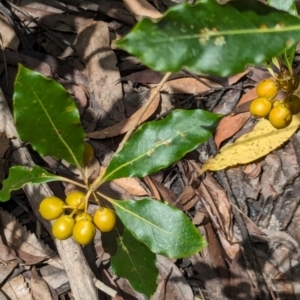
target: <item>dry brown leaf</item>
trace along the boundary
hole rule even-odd
[[[184,211],[185,209],[186,211],[192,208],[197,203],[199,199],[198,195],[196,195],[195,189],[191,186],[187,185],[189,186],[185,186],[183,191],[180,197],[181,202],[184,207]]]
[[[50,290],[45,280],[41,277],[38,274],[35,266],[33,266],[31,270],[31,277],[30,284],[31,292],[33,296],[34,299],[47,300],[52,300],[52,298]]]
[[[177,197],[170,189],[166,187],[159,181],[154,178],[150,178],[152,182],[155,186],[157,190],[160,195],[160,197],[156,199],[161,199],[168,202],[170,204],[182,210],[183,208],[183,207],[180,201],[177,201]]]
[[[21,274],[17,276],[8,281],[1,289],[9,298],[11,300],[34,300],[31,295],[28,286],[25,281],[24,277]]]
[[[36,236],[28,231],[25,227],[21,225],[15,217],[11,215],[7,212],[0,209],[0,229],[2,236],[4,236],[8,246],[12,247],[20,258],[25,261],[26,264],[35,264],[42,261],[46,258],[52,256],[54,252],[46,245],[42,241],[38,240]]]
[[[101,130],[93,132],[87,134],[87,137],[95,139],[104,139],[109,137],[113,137],[127,132],[132,126],[136,121],[137,116],[139,116],[141,110],[143,110],[143,107],[138,110],[129,118],[120,122],[119,123]],[[143,115],[138,125],[139,125],[148,119],[156,110],[160,102],[160,94],[157,94],[157,95],[152,102],[145,113]],[[153,91],[154,90],[152,90],[151,95]]]
[[[157,188],[150,177],[148,176],[144,177],[143,179],[145,183],[149,189],[152,196],[153,197],[156,199],[161,200],[160,193],[159,193]]]
[[[151,299],[154,300],[166,299],[170,300],[185,299],[193,299],[193,294],[192,290],[190,286],[184,277],[182,272],[178,268],[169,258],[157,254],[157,265],[160,275],[158,279],[159,282],[157,290]]]
[[[157,9],[148,2],[145,0],[123,0],[123,2],[128,10],[134,15],[135,19],[139,20],[143,17],[148,17],[156,19],[156,18],[160,18],[162,15]]]
[[[122,178],[113,180],[112,182],[118,185],[126,190],[129,194],[139,196],[144,196],[149,194],[145,191],[145,190],[135,178],[131,178],[127,177],[129,178]],[[100,174],[102,174],[103,175],[106,169],[105,167],[101,166],[100,167]]]
[[[239,131],[249,118],[250,117],[250,113],[249,112],[246,112],[235,115],[232,115],[224,117],[220,122],[216,130],[215,137],[215,141],[217,148],[219,148],[221,143],[227,139],[231,137],[237,132]],[[243,96],[238,103],[237,107],[255,98],[256,96],[256,91],[257,90],[253,89],[244,94]]]
[[[101,21],[92,21],[94,22],[90,25],[80,28],[76,45],[76,48],[80,56],[86,65],[87,68],[90,87],[94,94],[95,103],[91,103],[95,106],[94,109],[102,109],[106,114],[108,120],[113,119],[115,123],[125,118],[125,109],[123,101],[122,84],[118,83],[120,76],[117,66],[117,59],[110,47],[109,29],[106,23]]]
[[[16,259],[17,257],[13,249],[12,249],[4,244],[3,245],[2,238],[0,238],[0,259],[5,262]]]
[[[20,0],[16,3],[18,3],[18,6],[39,9],[37,10],[42,10],[55,13],[64,13],[63,7],[62,5],[58,5],[56,1],[54,0],[40,1],[24,0]]]
[[[7,48],[12,50],[17,51],[19,46],[19,40],[14,30],[3,15],[0,14],[0,48]]]
[[[51,265],[45,265],[40,268],[39,269],[39,273],[49,286],[56,290],[57,290],[64,285],[67,287],[69,284],[69,280],[66,271],[60,268],[57,268]]]
[[[15,261],[10,261],[10,262],[3,264],[0,265],[0,283],[2,286],[3,281],[7,279],[8,276],[12,273],[14,269],[18,266],[19,262]]]
[[[220,84],[208,79],[202,78],[201,77],[201,82],[198,80],[192,77],[189,77],[185,78],[180,78],[172,80],[169,81],[164,84],[163,89],[171,93],[193,94],[202,93],[208,91],[212,88],[219,88],[223,87]],[[228,79],[228,84],[231,85],[235,83],[248,73],[248,71],[244,71],[246,72],[239,73],[233,76]]]
[[[207,174],[207,175],[203,181],[203,183],[206,187],[208,191],[216,206],[220,220],[219,220],[221,225],[222,223],[223,230],[225,233],[226,237],[230,240],[232,239],[233,234],[232,230],[233,222],[233,217],[231,209],[231,205],[227,197],[227,195],[225,191],[216,181],[210,174]]]

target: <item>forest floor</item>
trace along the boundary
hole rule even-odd
[[[228,115],[219,125],[213,138],[168,168],[141,179],[121,180],[106,186],[107,194],[124,199],[148,195],[158,200],[164,200],[185,212],[191,219],[208,242],[208,246],[195,255],[184,259],[172,260],[158,256],[157,265],[160,273],[157,290],[152,299],[183,300],[202,299],[208,300],[273,299],[300,300],[300,233],[300,132],[296,132],[283,146],[257,161],[246,165],[231,167],[224,171],[207,172],[200,176],[198,171],[203,163],[223,146],[252,130],[257,121],[249,112],[249,101],[255,98],[255,87],[258,82],[271,76],[263,67],[249,67],[245,72],[226,78],[202,76],[184,71],[172,75],[163,87],[159,95],[144,114],[143,121],[162,119],[174,109],[205,109],[215,113]],[[82,1],[78,0],[58,0],[42,1],[20,0],[17,5],[9,1],[0,2],[0,96],[12,107],[14,81],[19,63],[61,83],[74,98],[87,136],[95,151],[95,157],[89,167],[89,175],[96,176],[109,162],[124,135],[131,127],[153,88],[157,86],[165,74],[150,70],[133,57],[114,47],[112,41],[126,34],[141,16],[157,17],[170,6],[176,4],[171,0],[153,1],[152,6],[143,6],[143,1],[126,1],[129,11],[121,1],[113,0]],[[64,259],[57,255],[56,245],[48,231],[40,222],[27,196],[22,190],[13,193],[10,201],[0,204],[0,299],[86,299],[78,294],[74,296],[64,264]],[[117,292],[117,296],[110,296],[100,291],[98,299],[145,299],[143,295],[136,293],[125,279],[114,276],[110,266],[110,256],[102,248],[101,239],[98,235],[93,246],[84,247],[83,251],[96,277]],[[9,166],[21,164],[12,157],[14,150],[6,133],[1,131],[0,144],[1,165],[0,172],[0,181],[6,178]],[[50,157],[41,157],[28,146],[34,162],[56,172],[65,172],[61,164]],[[57,185],[52,187],[55,193],[66,193],[73,187],[69,185]],[[295,55],[294,69],[300,74],[299,62],[300,56]],[[13,234],[19,231],[17,241]]]

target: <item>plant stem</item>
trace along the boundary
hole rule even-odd
[[[117,153],[121,151],[124,146],[124,145],[130,137],[133,132],[138,125],[142,117],[149,107],[168,79],[170,77],[171,73],[172,72],[167,72],[169,73],[166,73],[162,80],[161,80],[159,84],[143,107],[143,109],[141,110],[139,115],[137,116],[135,121],[131,127],[127,132],[120,144],[116,152]]]
[[[138,125],[142,117],[149,107],[166,82],[170,76],[172,72],[167,72],[159,84],[151,94],[150,98],[147,101],[144,105],[136,119],[133,123],[133,124],[127,132],[120,144],[116,152],[117,153],[121,151],[127,141],[130,137],[133,132]],[[93,191],[94,191],[103,183],[102,178],[103,178],[103,174],[102,174],[90,185],[89,189]]]
[[[82,184],[78,182],[62,176],[58,176],[58,179],[61,181],[70,183],[83,188],[86,189],[87,189],[87,186],[84,184]]]

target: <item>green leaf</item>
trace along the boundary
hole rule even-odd
[[[187,257],[201,250],[206,245],[205,241],[196,228],[185,214],[176,208],[167,204],[148,198],[137,201],[132,200],[120,201],[114,201],[113,204],[117,214],[127,229],[140,241],[147,245],[152,252],[172,258],[178,258]]]
[[[293,15],[297,16],[298,14],[298,13],[295,0],[268,0],[268,4],[273,7],[278,9],[281,10],[288,12]]]
[[[38,166],[31,168],[23,166],[16,166],[10,168],[8,178],[2,182],[2,189],[0,192],[0,202],[4,202],[10,199],[10,194],[12,191],[21,189],[25,184],[33,183],[35,184],[61,180],[61,176],[57,176],[50,173]]]
[[[64,159],[68,162],[78,167],[82,165],[83,157],[83,141],[85,134],[80,121],[80,116],[73,99],[67,92],[62,85],[55,81],[47,78],[38,73],[28,69],[21,65],[19,65],[17,76],[15,80],[13,100],[14,110],[14,116],[17,130],[21,140],[26,141],[31,143],[33,148],[42,155],[50,155],[57,159]]]
[[[166,167],[179,160],[188,152],[196,148],[198,144],[207,141],[214,131],[222,116],[218,115],[202,110],[175,110],[163,120],[149,122],[143,125],[137,130],[119,153],[115,154],[106,171],[102,179],[102,182],[124,177],[143,177]]]
[[[296,44],[300,39],[300,19],[286,12],[277,10],[258,1],[241,0],[229,2],[225,5],[220,5],[214,0],[202,0],[193,6],[187,3],[178,5],[169,9],[159,21],[145,18],[138,22],[131,32],[122,39],[116,42],[117,46],[136,56],[145,64],[154,70],[176,72],[185,67],[192,71],[225,76],[242,71],[248,64],[256,64],[271,60],[274,56],[279,56],[283,51]]]
[[[297,8],[296,5],[295,0],[269,0],[268,3],[269,5],[278,9],[281,10],[288,12],[293,15],[297,16],[298,14]],[[286,50],[282,56],[283,62],[287,65],[290,70],[292,69],[292,64],[297,46],[295,44],[294,46],[287,50]]]
[[[113,271],[117,276],[126,278],[134,289],[149,298],[155,293],[157,286],[156,281],[158,277],[158,270],[156,266],[156,255],[150,251],[146,245],[138,241],[128,230],[124,229],[124,233],[117,238],[117,251],[111,258],[111,266]]]

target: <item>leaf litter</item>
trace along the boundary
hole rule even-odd
[[[134,25],[134,17],[138,19],[141,12],[134,7],[132,16],[121,3],[102,1],[98,4],[75,1],[70,5],[62,4],[58,10],[51,1],[46,4],[20,1],[18,9],[25,5],[22,12],[14,10],[20,19],[33,30],[37,29],[42,30],[30,42],[39,52],[24,52],[22,41],[19,53],[13,53],[8,50],[4,51],[6,62],[0,54],[0,70],[4,70],[4,63],[8,68],[8,83],[2,72],[1,85],[10,84],[10,90],[5,88],[8,101],[17,62],[22,62],[29,67],[63,83],[76,100],[82,116],[85,120],[90,132],[104,132],[108,130],[113,133],[105,137],[100,141],[111,150],[118,141],[117,135],[127,132],[125,114],[121,102],[108,102],[111,93],[116,94],[115,99],[122,100],[123,94],[121,84],[116,88],[113,81],[121,79],[117,69],[116,53],[111,50],[108,32],[116,31],[125,23]],[[210,246],[197,255],[182,262],[167,262],[168,272],[162,272],[158,292],[167,299],[182,299],[182,295],[195,295],[204,299],[232,299],[233,295],[243,295],[245,285],[253,286],[254,281],[253,272],[246,272],[246,265],[242,253],[248,253],[249,249],[241,249],[240,245],[243,238],[236,228],[236,222],[232,212],[234,208],[224,188],[210,176],[204,179],[197,177],[200,164],[195,168],[195,156],[188,156],[182,160],[184,168],[174,165],[151,181],[139,182],[121,180],[119,184],[133,194],[143,196],[151,184],[155,187],[160,199],[181,204],[188,214],[195,214],[194,220],[199,230],[206,236]],[[240,210],[249,215],[256,229],[272,228],[262,236],[246,222],[258,262],[271,290],[274,283],[278,294],[292,296],[300,293],[295,274],[300,274],[295,249],[283,246],[294,240],[294,245],[299,244],[298,228],[299,202],[297,198],[299,184],[297,162],[299,155],[297,148],[298,134],[294,135],[293,143],[288,142],[295,128],[283,137],[278,139],[276,147],[272,146],[273,153],[253,164],[253,173],[249,166],[232,168],[227,173],[232,184],[236,181],[232,191],[238,196]],[[4,215],[7,236],[11,238],[14,230],[19,234],[19,242],[12,242],[8,245],[2,244],[1,260],[14,262],[18,256],[27,264],[36,265],[45,279],[54,278],[55,270],[48,272],[40,266],[40,261],[50,262],[53,251],[20,224],[14,217]],[[178,77],[166,83],[164,93],[174,94],[193,94],[192,103],[174,96],[171,100],[176,107],[191,108],[196,103],[201,106],[206,94],[210,102],[214,100],[210,96],[223,86],[210,79],[203,84],[198,79]],[[241,100],[230,116],[223,118],[214,139],[218,147],[228,139],[240,132],[249,117],[244,101],[251,100],[251,90]],[[18,295],[15,299],[32,299],[25,276],[19,275],[8,281],[7,296],[13,292]],[[134,76],[134,65],[138,70],[139,66],[136,62],[131,69],[124,71],[132,73],[132,83],[124,83],[123,86],[133,84],[132,90],[139,91],[134,85],[139,84],[146,86],[158,83],[149,74],[145,77]],[[252,75],[245,78],[238,73],[233,81],[229,78],[217,79],[230,87],[240,80],[247,82],[247,78],[257,81],[268,75],[264,72],[251,68]],[[111,72],[106,72],[102,65],[96,62],[96,58],[104,59],[99,53],[93,53],[93,42],[96,42],[96,52],[104,48],[111,60]],[[107,33],[92,35],[86,29],[90,26],[101,27]],[[119,286],[120,294],[124,291],[135,294],[124,280]],[[4,40],[4,47],[18,51],[17,44]],[[88,49],[84,55],[74,45],[86,44]],[[92,19],[99,10],[104,16],[104,20],[96,21]],[[265,255],[275,244],[278,249],[270,258]],[[99,130],[95,128],[104,121],[112,127]],[[277,238],[279,230],[287,230],[288,236]],[[255,290],[249,287],[247,297],[254,298]],[[0,34],[8,38],[6,29],[0,25]],[[100,102],[102,95],[104,85],[107,89],[104,102]],[[66,274],[57,272],[63,282],[67,282]],[[260,243],[268,238],[268,242],[263,251]],[[102,85],[93,82],[94,73],[99,82],[104,79]],[[258,150],[260,158],[266,155],[265,150]],[[56,278],[55,289],[61,292],[60,287]],[[98,151],[96,157],[102,157],[104,152]],[[247,186],[245,196],[240,190]],[[248,154],[248,160],[258,155]],[[110,273],[106,275],[114,284]],[[74,58],[79,55],[84,62]],[[32,16],[31,21],[23,12]],[[144,299],[139,293],[135,298]],[[152,12],[160,11],[157,6]],[[230,166],[236,162],[230,159]],[[197,278],[197,285],[191,278]],[[289,267],[294,273],[292,278]],[[176,296],[178,289],[182,293]],[[283,149],[275,150],[283,145]],[[285,253],[293,253],[290,257]],[[12,32],[13,39],[17,36]],[[46,30],[51,30],[50,36]]]

